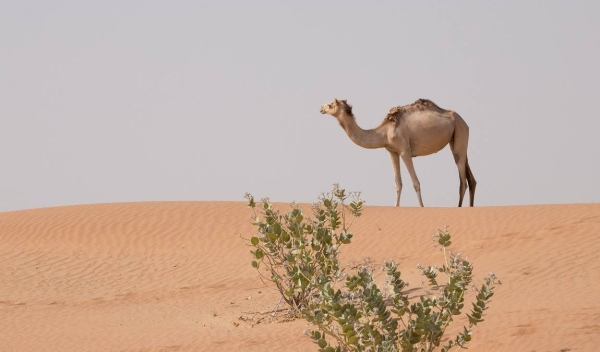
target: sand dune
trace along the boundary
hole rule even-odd
[[[136,203],[85,205],[0,213],[0,351],[316,351],[316,346],[302,332],[306,325],[302,320],[282,323],[262,323],[252,327],[240,318],[272,309],[278,301],[278,293],[263,284],[250,264],[249,249],[240,236],[249,237],[253,232],[249,209],[242,202],[146,202]],[[437,227],[449,225],[454,248],[465,253],[474,262],[477,278],[492,270],[501,280],[485,322],[476,329],[470,351],[595,351],[600,343],[600,246],[597,241],[600,230],[600,204],[574,204],[569,205],[457,208],[412,208],[368,207],[352,228],[356,239],[342,251],[342,259],[345,263],[368,256],[375,260],[398,259],[404,276],[414,287],[420,284],[415,265],[440,263],[440,255],[431,247],[431,236]]]

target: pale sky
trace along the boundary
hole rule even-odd
[[[392,167],[386,150],[366,150],[352,143],[333,117],[318,113],[321,105],[339,97],[353,104],[357,121],[364,129],[377,126],[392,107],[427,97],[442,107],[458,112],[470,126],[469,163],[478,182],[475,206],[600,202],[600,118],[597,105],[600,94],[600,1],[584,1],[302,1],[2,1],[0,13],[0,211],[90,203],[141,201],[217,200],[242,201],[245,192],[283,202],[311,202],[335,182],[350,190],[361,191],[368,205],[394,205],[395,195]],[[459,174],[447,147],[435,155],[413,159],[426,207],[457,206]],[[403,189],[401,206],[416,206],[418,202],[406,168],[402,165]]]

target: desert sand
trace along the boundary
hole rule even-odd
[[[316,351],[317,347],[302,331],[308,327],[303,320],[273,323],[265,319],[255,326],[245,319],[274,308],[278,301],[278,291],[262,283],[256,270],[250,266],[251,256],[243,237],[249,238],[254,232],[250,220],[251,210],[242,202],[142,202],[69,206],[0,213],[0,351]],[[433,248],[430,238],[436,228],[448,225],[453,238],[452,249],[463,252],[474,264],[476,281],[491,270],[501,281],[483,323],[475,329],[470,351],[597,351],[600,347],[600,204],[553,205],[459,208],[366,207],[364,215],[355,221],[353,243],[342,248],[342,262],[347,263],[369,256],[374,260],[396,259],[405,279],[414,287],[421,285],[416,265],[441,263],[440,253]]]

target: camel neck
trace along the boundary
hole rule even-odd
[[[356,144],[364,148],[370,149],[381,148],[385,147],[385,134],[377,129],[363,130],[356,122],[355,118],[344,113],[339,119],[340,123],[350,139]]]

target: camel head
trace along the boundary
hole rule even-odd
[[[352,110],[352,106],[348,104],[346,100],[342,100],[334,99],[334,101],[328,104],[321,105],[320,112],[323,114],[327,114],[333,116],[337,118],[344,112],[352,116],[353,116]]]

